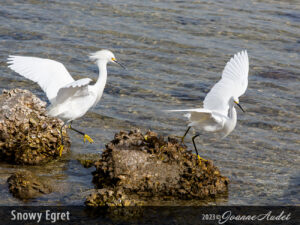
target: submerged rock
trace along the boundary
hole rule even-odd
[[[90,153],[86,154],[78,154],[77,158],[76,156],[78,162],[85,168],[89,168],[93,166],[94,166],[95,162],[97,161],[98,155],[99,154],[93,154],[95,153],[91,154],[92,153],[88,154]]]
[[[228,189],[228,178],[221,175],[219,169],[213,165],[211,160],[199,162],[197,156],[187,149],[186,145],[181,145],[177,140],[169,137],[167,141],[162,137],[158,137],[156,133],[150,131],[144,136],[139,130],[135,130],[128,133],[122,131],[115,135],[114,140],[107,144],[105,149],[100,159],[95,164],[96,170],[93,174],[93,181],[98,190],[87,198],[86,205],[91,206],[107,206],[116,205],[120,206],[133,205],[147,205],[154,197],[158,197],[158,201],[182,199],[183,200],[213,198],[220,194],[226,193]]]
[[[7,181],[9,185],[9,190],[13,195],[15,197],[24,200],[35,198],[40,196],[44,194],[48,194],[52,192],[51,187],[50,187],[44,182],[29,171],[19,171],[9,177]]]
[[[60,128],[63,123],[60,119],[49,117],[46,114],[46,103],[27,90],[15,89],[8,91],[5,89],[0,97],[0,160],[18,164],[38,164],[47,162],[59,156],[58,146],[60,143]],[[65,142],[64,154],[70,148],[70,141],[65,129],[63,129],[63,133]]]

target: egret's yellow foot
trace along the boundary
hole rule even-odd
[[[94,143],[93,139],[86,134],[84,134],[84,143],[86,143],[86,139],[89,143]]]
[[[60,145],[58,148],[60,158],[61,157],[63,149],[64,149],[64,145]]]
[[[209,161],[203,158],[198,155],[197,154],[198,159],[204,161]]]
[[[194,155],[197,155],[198,161],[199,161],[199,165],[201,165],[201,161],[209,161],[203,158],[196,154]]]

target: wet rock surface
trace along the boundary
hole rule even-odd
[[[168,137],[166,141],[164,137],[159,137],[156,133],[149,131],[144,135],[137,129],[128,133],[122,131],[115,135],[114,140],[107,144],[105,149],[100,159],[95,164],[96,170],[93,174],[93,181],[98,189],[86,199],[86,205],[91,206],[125,206],[146,205],[155,198],[162,202],[166,200],[179,199],[185,200],[213,198],[220,194],[225,194],[228,189],[228,178],[221,175],[219,169],[213,165],[211,160],[199,162],[197,156],[190,151],[188,151],[186,146],[178,143],[177,139]]]
[[[28,171],[18,171],[9,177],[7,181],[9,186],[9,190],[13,195],[13,196],[22,200],[26,200],[38,197],[44,194],[50,194],[52,190],[50,186],[44,181],[30,172]]]
[[[12,91],[4,90],[0,98],[0,160],[16,164],[26,164],[33,165],[47,162],[55,158],[59,157],[58,145],[60,144],[60,128],[63,123],[60,119],[49,117],[46,114],[46,103],[27,90],[13,89]],[[69,150],[70,145],[70,141],[64,128],[63,132],[65,143],[63,154]]]

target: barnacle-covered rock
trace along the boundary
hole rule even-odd
[[[28,171],[19,171],[10,176],[7,181],[9,185],[9,189],[11,193],[12,193],[14,197],[24,200],[35,198],[40,196],[44,194],[48,194],[51,193],[52,189],[48,184],[32,173]]]
[[[219,169],[213,165],[211,160],[199,162],[197,156],[190,151],[188,151],[186,146],[181,144],[175,139],[169,137],[167,142],[164,137],[160,137],[155,133],[150,131],[143,135],[139,130],[135,130],[128,133],[122,131],[115,136],[114,140],[107,144],[105,149],[100,159],[95,164],[96,170],[93,174],[93,182],[99,190],[87,198],[86,204],[90,206],[100,206],[107,205],[106,201],[111,202],[110,198],[105,197],[107,189],[111,192],[110,196],[114,196],[114,202],[123,201],[121,197],[126,196],[129,202],[135,200],[136,205],[142,205],[153,204],[153,198],[157,198],[162,205],[164,201],[181,199],[182,200],[213,198],[220,194],[227,193],[229,179],[221,175]]]
[[[95,207],[102,206],[114,207],[116,206],[120,207],[125,206],[133,206],[142,205],[143,201],[137,201],[127,196],[122,189],[116,190],[118,189],[111,189],[103,188],[101,189],[95,190],[86,200],[86,205]]]
[[[18,164],[28,164],[32,165],[47,162],[59,156],[58,146],[60,143],[60,129],[63,123],[60,119],[49,117],[46,113],[46,103],[27,90],[13,89],[12,91],[4,90],[0,98],[0,160]],[[69,150],[70,142],[65,129],[63,130],[65,145],[64,153]]]
[[[114,188],[111,189],[103,188],[94,191],[86,200],[85,203],[88,207],[97,209],[96,211],[90,210],[89,211],[96,215],[107,215],[111,218],[118,219],[118,218],[124,221],[124,219],[143,215],[143,210],[139,207],[135,207],[144,205],[144,201],[139,200],[126,195],[122,189]],[[105,211],[102,209],[106,209]],[[100,213],[99,210],[97,210],[100,209]]]

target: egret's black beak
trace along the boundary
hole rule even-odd
[[[122,64],[116,60],[113,60],[113,62],[117,63],[119,65],[124,69],[126,70],[126,67]]]
[[[236,103],[239,108],[245,113],[245,111],[242,107],[238,102],[234,101],[234,103]]]

